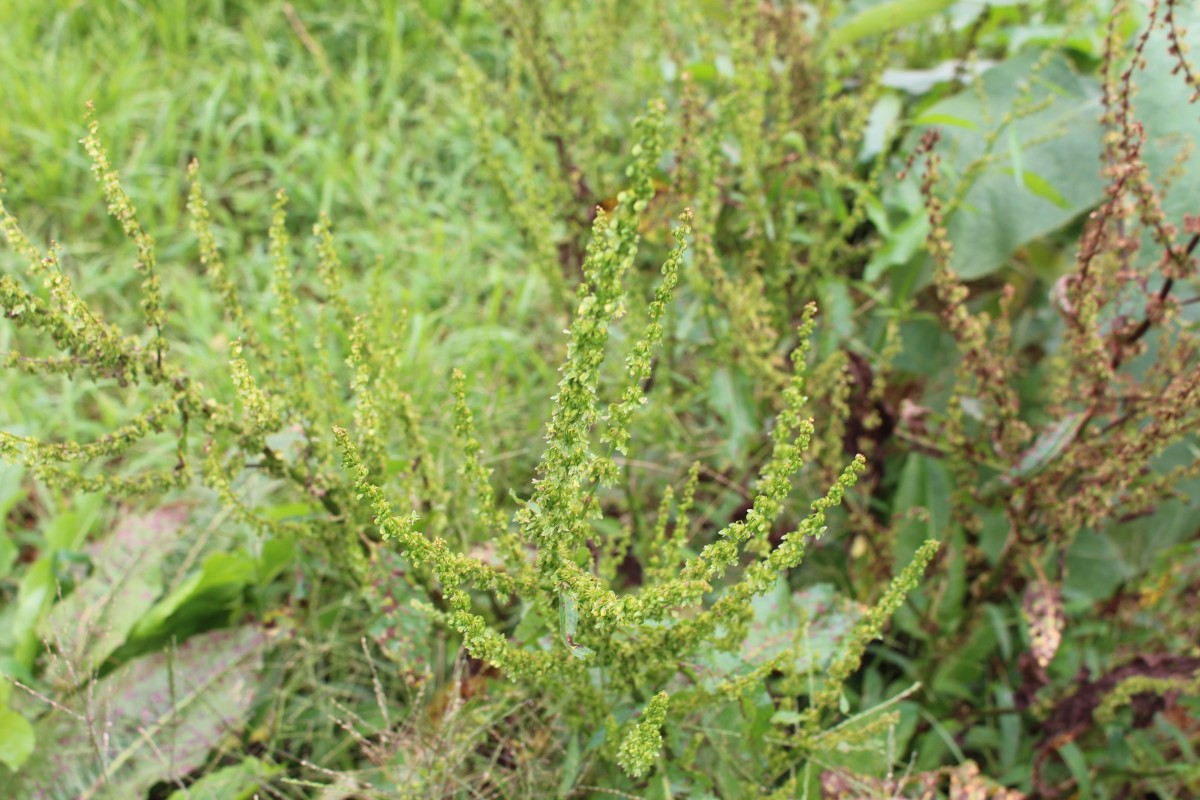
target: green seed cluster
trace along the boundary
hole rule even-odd
[[[38,331],[60,351],[51,357],[9,354],[7,364],[34,374],[76,373],[145,384],[149,409],[92,442],[50,442],[0,433],[0,457],[30,464],[38,478],[78,490],[147,495],[190,484],[198,450],[198,478],[236,518],[267,535],[303,539],[366,589],[377,548],[395,548],[407,562],[403,579],[415,607],[458,636],[469,655],[497,667],[507,678],[568,702],[579,725],[608,731],[607,753],[631,778],[644,777],[658,760],[672,717],[741,697],[795,663],[780,657],[714,684],[680,679],[703,654],[739,647],[756,598],[802,562],[807,544],[824,533],[829,516],[866,467],[861,455],[842,468],[796,526],[772,546],[772,538],[814,441],[815,423],[807,414],[809,345],[817,310],[806,306],[797,328],[790,375],[781,381],[771,453],[754,482],[756,494],[745,517],[715,532],[691,530],[702,465],[694,464],[683,486],[664,490],[647,541],[635,541],[630,526],[606,540],[607,553],[593,554],[603,514],[596,493],[621,477],[634,428],[694,234],[692,211],[681,213],[640,331],[628,347],[613,402],[601,381],[612,328],[626,314],[626,279],[635,267],[666,141],[665,103],[655,102],[638,121],[623,190],[611,212],[597,207],[542,453],[531,492],[506,509],[496,494],[468,398],[467,378],[455,369],[449,387],[459,463],[457,484],[443,475],[416,407],[396,376],[396,320],[378,290],[359,313],[326,216],[311,229],[319,299],[315,310],[300,301],[310,288],[293,255],[283,190],[276,195],[269,228],[271,326],[256,331],[219,248],[195,163],[188,167],[188,205],[199,256],[233,333],[224,385],[205,386],[178,365],[162,339],[163,305],[155,267],[153,239],[144,231],[101,145],[94,120],[85,142],[112,213],[137,248],[148,344],[104,321],[75,291],[54,246],[41,255],[0,203],[0,230],[41,290],[30,290],[12,275],[0,278],[0,302],[11,322]],[[795,747],[812,747],[832,699],[933,554],[930,543],[866,616],[816,694]],[[263,472],[293,494],[310,512],[288,520],[268,519],[239,493],[239,475],[250,469]],[[151,438],[175,436],[174,468],[129,475],[117,467]],[[644,582],[633,591],[618,585],[618,566],[633,547],[645,565]],[[506,611],[518,604],[542,629],[518,641]],[[645,704],[624,734],[610,711],[619,703]],[[706,542],[693,553],[693,536]]]

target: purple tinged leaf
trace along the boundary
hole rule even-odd
[[[265,634],[256,625],[204,634],[185,641],[176,651],[153,654],[124,665],[37,722],[35,728],[40,742],[56,742],[57,746],[37,749],[19,780],[20,795],[37,800],[70,796],[91,799],[141,797],[158,781],[174,781],[197,769],[223,738],[241,728],[259,685]]]

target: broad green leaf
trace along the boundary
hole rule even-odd
[[[714,85],[717,81],[718,76],[716,67],[712,62],[702,61],[689,63],[687,70],[695,81],[700,85],[709,86]]]
[[[0,762],[14,772],[20,769],[34,751],[36,739],[33,727],[25,717],[15,711],[0,708]]]
[[[978,545],[993,566],[998,563],[1011,531],[1011,527],[1008,520],[1000,509],[993,508],[980,510],[979,515],[982,526],[978,536]]]
[[[37,748],[17,782],[18,796],[112,800],[141,797],[158,781],[176,781],[201,766],[223,738],[240,729],[256,692],[262,666],[263,632],[255,626],[218,631],[191,638],[176,649],[134,660],[97,681],[93,689],[79,693],[61,709],[52,709],[34,725],[39,742],[54,742],[54,746]],[[103,730],[103,736],[97,736],[96,726]]]
[[[960,59],[950,59],[931,67],[920,69],[890,68],[884,71],[881,77],[881,84],[889,88],[900,89],[911,95],[923,96],[929,93],[939,84],[963,80],[969,76],[974,77],[995,64],[993,60],[983,59],[968,61]]]
[[[840,651],[843,640],[864,613],[864,606],[839,594],[831,584],[817,584],[795,592],[789,589],[786,580],[779,579],[771,590],[754,598],[752,602],[752,617],[746,637],[739,652],[710,651],[701,653],[698,659],[706,688],[713,689],[723,680],[744,674],[786,651],[793,651],[795,670],[802,672],[827,668]]]
[[[286,536],[275,537],[264,541],[258,554],[258,560],[255,578],[260,586],[265,586],[275,579],[280,573],[292,563],[296,555],[296,542]]]
[[[934,675],[929,684],[932,692],[951,696],[971,701],[978,700],[977,692],[987,673],[988,667],[998,648],[998,643],[992,626],[984,624],[971,627],[969,639],[961,646],[943,656],[934,666]]]
[[[873,282],[883,276],[892,268],[909,262],[922,248],[930,230],[928,216],[924,214],[914,214],[908,218],[894,230],[890,236],[885,236],[883,246],[877,250],[864,270],[864,281]]]
[[[37,626],[44,610],[54,598],[55,584],[53,566],[54,557],[51,553],[42,556],[26,570],[19,583],[16,601],[5,606],[0,617],[0,650],[10,653],[15,663],[26,670],[31,668],[40,648],[40,640],[37,633]]]
[[[905,144],[912,148],[927,127],[938,127],[943,137],[936,150],[943,160],[942,185],[949,193],[975,162],[983,163],[983,169],[965,191],[963,202],[947,223],[954,250],[951,266],[963,279],[976,279],[1002,268],[1019,247],[1059,229],[1103,200],[1099,87],[1093,78],[1080,76],[1066,59],[1055,56],[1035,74],[1032,67],[1042,54],[1031,49],[983,73],[980,90],[966,90],[927,109],[915,122],[917,127]],[[1008,113],[1017,117],[988,152],[988,138]],[[1036,106],[1035,113],[1021,110]]]
[[[725,457],[729,464],[739,465],[744,463],[748,449],[758,435],[757,412],[752,383],[743,372],[730,367],[721,367],[713,372],[709,393],[709,403],[724,420],[727,426]]]
[[[819,303],[824,323],[820,340],[820,352],[822,356],[828,357],[838,350],[842,343],[854,336],[855,328],[854,302],[850,295],[847,282],[843,278],[824,280],[819,287]]]
[[[201,568],[193,573],[176,588],[141,616],[130,636],[139,639],[150,638],[169,631],[168,619],[187,604],[201,602],[208,606],[230,606],[240,598],[245,587],[253,583],[256,577],[254,560],[244,553],[232,553],[214,552],[206,558]]]
[[[548,633],[546,621],[533,605],[528,605],[520,620],[513,632],[513,638],[520,645],[528,645],[536,643],[545,644],[548,635],[552,643],[552,637]]]
[[[1026,170],[1021,173],[1018,183],[1038,196],[1048,200],[1061,208],[1070,208],[1070,202],[1047,181],[1035,173]]]
[[[99,494],[86,494],[73,497],[70,509],[54,516],[46,525],[44,533],[47,548],[51,550],[78,550],[82,547],[98,518],[106,498]]]
[[[1057,754],[1067,766],[1077,785],[1077,797],[1094,797],[1091,781],[1092,769],[1089,763],[1089,759],[1075,742],[1069,740],[1058,749]]]
[[[570,796],[579,776],[580,769],[583,765],[582,750],[579,733],[573,733],[568,741],[564,759],[561,769],[558,793],[561,798]]]
[[[893,517],[901,520],[897,527],[893,565],[894,573],[898,574],[911,561],[913,553],[928,539],[944,539],[945,529],[949,523],[951,486],[949,477],[941,461],[920,453],[914,453],[908,457],[902,470],[893,502]]]
[[[168,800],[250,800],[264,781],[277,773],[282,771],[282,767],[270,764],[253,757],[249,757],[237,764],[219,769],[206,775],[185,790],[178,790],[169,795]]]
[[[1017,765],[1022,732],[1021,720],[1017,715],[1005,714],[999,717],[998,724],[1000,731],[1000,739],[999,750],[1002,769],[1006,770]],[[996,708],[1012,708],[1014,701],[1014,692],[1005,685],[999,684],[994,687]]]
[[[1170,47],[1165,30],[1161,25],[1151,32],[1145,51],[1145,69],[1138,72],[1138,90],[1133,102],[1134,115],[1145,125],[1147,140],[1141,151],[1153,180],[1158,181],[1178,166],[1176,162],[1185,149],[1190,150],[1191,155],[1181,174],[1177,175],[1163,201],[1163,210],[1171,223],[1181,226],[1184,214],[1200,214],[1200,183],[1198,179],[1196,153],[1200,146],[1200,112],[1189,100],[1192,90],[1181,75],[1175,72],[1178,62],[1170,53]],[[1186,29],[1183,40],[1193,53],[1200,51],[1200,6],[1194,3],[1177,3],[1172,10],[1177,28]],[[1160,248],[1145,248],[1146,257],[1157,258]]]
[[[1067,551],[1065,576],[1062,588],[1063,600],[1069,604],[1073,601],[1088,608],[1094,603],[1107,599],[1124,582],[1130,578],[1130,571],[1124,560],[1118,547],[1107,534],[1084,530],[1077,535]]]
[[[1014,178],[1016,185],[1020,186],[1024,186],[1024,173],[1021,146],[1016,134],[1016,127],[1011,125],[1008,129],[1008,134],[1007,139],[1011,166],[1008,171]]]
[[[573,646],[571,641],[576,634],[578,625],[578,614],[576,601],[573,596],[568,593],[561,593],[560,598],[559,616],[560,620],[560,631],[567,646]]]
[[[286,503],[267,506],[257,513],[265,519],[273,521],[300,518],[307,518],[320,510],[319,504],[303,501]]]
[[[56,568],[62,555],[78,550],[86,540],[90,529],[95,523],[105,499],[101,494],[76,496],[73,500],[71,509],[57,514],[49,518],[43,529],[43,544],[39,557],[25,570],[18,585],[16,601],[0,607],[0,662],[6,663],[5,671],[25,673],[30,670],[43,645],[38,629],[44,613],[53,601],[57,591]]]
[[[910,25],[922,22],[937,15],[953,5],[956,0],[893,0],[863,9],[848,20],[838,25],[832,32],[826,42],[827,47],[834,48],[849,44],[860,39],[889,32]]]
[[[799,712],[792,710],[782,710],[774,713],[771,718],[772,724],[785,725],[793,725],[797,724],[801,721],[802,716]]]
[[[1011,659],[1013,652],[1013,646],[1008,622],[1004,616],[1005,612],[998,605],[988,603],[983,606],[996,638],[1002,657],[1006,660]]]
[[[889,145],[900,125],[900,117],[903,111],[903,102],[896,94],[888,93],[879,98],[873,106],[868,119],[859,156],[859,161],[869,161],[884,151]]]
[[[1107,530],[1109,537],[1120,552],[1119,559],[1132,576],[1164,574],[1173,570],[1180,554],[1190,554],[1190,542],[1196,530],[1196,521],[1200,516],[1200,479],[1190,478],[1176,483],[1175,488],[1179,493],[1178,498],[1162,501],[1152,514],[1118,522]],[[1185,468],[1194,462],[1200,449],[1192,442],[1183,442],[1166,451],[1154,464],[1155,471],[1161,474],[1174,469]]]
[[[967,560],[965,555],[968,551],[966,540],[966,535],[961,526],[950,526],[940,538],[944,543],[943,575],[940,589],[937,595],[937,619],[940,630],[947,633],[957,630],[963,621],[963,615],[968,587],[966,568]]]

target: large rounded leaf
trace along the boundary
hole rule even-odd
[[[964,279],[978,278],[1000,269],[1018,248],[1067,224],[1102,200],[1101,157],[1102,138],[1100,93],[1097,81],[1078,75],[1066,60],[1056,56],[1044,67],[1033,69],[1043,54],[1030,50],[984,73],[981,92],[967,91],[931,106],[914,121],[918,130],[909,144],[914,146],[922,128],[938,128],[942,138],[937,151],[942,156],[944,180],[951,186],[964,178],[970,181],[962,204],[947,223],[954,248],[953,268]],[[1017,119],[995,133],[1008,114]]]

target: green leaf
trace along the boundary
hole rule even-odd
[[[914,125],[934,126],[942,124],[974,131],[980,129],[980,125],[969,119],[947,113],[943,111],[927,111],[912,121]]]
[[[1077,796],[1082,797],[1094,796],[1091,790],[1091,770],[1087,758],[1077,744],[1069,740],[1058,749],[1057,754],[1067,766],[1077,785]]]
[[[1055,460],[1075,439],[1087,417],[1084,413],[1072,413],[1043,429],[1034,442],[1022,455],[1011,477],[1022,478],[1037,474]]]
[[[1033,172],[1026,170],[1021,174],[1021,184],[1037,196],[1050,201],[1060,208],[1070,209],[1070,202],[1059,192],[1054,187],[1050,182]]]
[[[37,630],[45,611],[53,601],[58,589],[56,568],[64,554],[79,550],[96,520],[105,498],[100,494],[76,496],[71,510],[53,516],[45,524],[43,531],[43,546],[37,560],[25,570],[18,585],[16,601],[7,603],[0,610],[0,657],[9,663],[5,669],[11,673],[29,671],[42,647],[42,639]],[[6,473],[10,478],[14,473]]]
[[[910,561],[913,553],[928,539],[942,539],[950,518],[950,480],[945,468],[940,461],[924,454],[914,453],[908,457],[902,470],[893,503],[892,516],[906,516],[917,510],[915,518],[906,519],[899,524],[894,547],[893,574],[898,574]]]
[[[560,630],[563,641],[573,656],[581,659],[594,654],[594,650],[580,644],[575,641],[578,625],[578,610],[575,598],[570,593],[563,593],[559,594],[560,602],[559,612],[560,622]]]
[[[268,539],[264,542],[259,553],[255,580],[259,586],[266,586],[294,561],[296,553],[296,544],[294,540],[284,537]]]
[[[712,86],[717,82],[718,74],[716,66],[710,62],[694,62],[689,64],[687,70],[695,81],[699,84]]]
[[[792,725],[799,724],[802,719],[802,715],[798,712],[793,710],[781,710],[774,713],[771,717],[771,723],[779,725]]]
[[[884,87],[902,90],[913,97],[923,97],[929,95],[938,85],[961,81],[968,78],[975,77],[996,63],[987,59],[980,59],[969,62],[956,58],[950,58],[931,66],[923,68],[902,68],[894,67],[886,69],[879,80]]]
[[[729,367],[721,367],[713,372],[709,393],[709,403],[723,419],[728,427],[726,438],[725,458],[729,464],[743,464],[749,448],[758,435],[757,412],[752,383],[743,372]]]
[[[999,750],[1002,769],[1007,770],[1018,764],[1018,759],[1022,735],[1021,719],[1016,714],[1001,714],[998,720],[1000,732],[1000,743]],[[1005,685],[996,685],[994,689],[995,697],[995,704],[997,708],[1012,708],[1014,704],[1014,692]]]
[[[1171,53],[1171,46],[1163,26],[1159,25],[1151,32],[1145,51],[1145,67],[1138,82],[1135,110],[1136,116],[1145,126],[1147,140],[1141,151],[1153,180],[1157,182],[1179,167],[1177,160],[1186,148],[1193,154],[1184,166],[1184,171],[1173,180],[1170,191],[1163,198],[1163,210],[1171,223],[1182,227],[1184,214],[1196,214],[1200,203],[1200,182],[1197,178],[1195,153],[1200,145],[1200,118],[1190,100],[1192,88],[1175,73],[1178,61]],[[1181,41],[1194,53],[1200,48],[1200,6],[1194,3],[1177,4],[1172,10],[1177,30],[1187,29]],[[1162,252],[1157,248],[1145,248],[1145,254]]]
[[[78,550],[82,547],[99,516],[100,511],[106,498],[99,494],[77,496],[73,501],[71,510],[59,514],[52,518],[46,526],[44,532],[47,549],[54,551],[61,550],[71,551]]]
[[[1006,661],[1012,657],[1013,651],[1013,646],[1009,629],[1009,624],[1004,616],[1004,612],[996,604],[988,603],[983,606],[997,640],[998,645],[1002,656]]]
[[[1065,576],[1062,590],[1064,601],[1075,600],[1080,603],[1089,605],[1109,598],[1130,576],[1130,570],[1118,547],[1107,533],[1083,530],[1072,542],[1067,552]]]
[[[576,635],[578,624],[578,616],[577,605],[573,596],[568,593],[561,593],[559,613],[560,621],[560,631],[566,643],[570,645],[570,640]]]
[[[1015,126],[1010,126],[1008,130],[1007,142],[1008,142],[1009,155],[1012,166],[1008,171],[1014,178],[1016,185],[1023,186],[1023,182],[1024,170],[1022,166],[1022,160],[1021,145],[1017,137]]]
[[[272,521],[309,518],[320,510],[320,506],[315,503],[298,501],[294,502],[267,506],[258,512],[263,518]]]
[[[884,245],[877,250],[864,270],[864,280],[871,282],[876,281],[894,267],[907,263],[923,248],[930,230],[929,218],[924,212],[908,217],[890,236],[884,235]]]
[[[170,631],[169,619],[189,603],[202,603],[208,607],[232,607],[241,597],[245,587],[255,582],[255,561],[244,553],[232,553],[214,552],[206,558],[201,568],[193,573],[165,597],[142,615],[131,634],[131,638],[151,638]]]
[[[836,352],[843,342],[853,337],[855,332],[854,302],[850,295],[848,284],[844,278],[824,280],[819,286],[819,303],[824,323],[820,339],[820,354],[827,357]]]
[[[965,91],[933,105],[915,121],[917,127],[905,141],[905,148],[915,147],[925,127],[942,126],[938,152],[943,160],[943,191],[950,192],[975,162],[983,168],[965,191],[962,205],[946,221],[954,251],[951,267],[967,281],[988,275],[1004,266],[1018,248],[1057,230],[1102,201],[1104,189],[1100,161],[1103,131],[1098,121],[1100,89],[1095,79],[1078,75],[1066,58],[1055,56],[1030,79],[1033,65],[1043,55],[1033,48],[983,73],[979,91]],[[1008,157],[989,149],[989,135],[1007,114],[1016,116],[1007,129],[999,132],[1007,144]]]
[[[33,727],[25,717],[14,711],[7,709],[0,709],[0,762],[4,763],[9,769],[15,772],[19,770],[34,752],[36,738]]]
[[[534,605],[530,604],[526,608],[512,635],[514,640],[521,645],[539,644],[544,649],[553,644],[552,629],[548,627],[547,622]]]
[[[890,93],[879,98],[872,108],[868,120],[859,157],[859,161],[868,161],[883,152],[895,136],[900,123],[900,118],[903,111],[903,103],[899,97]]]
[[[826,47],[835,48],[854,42],[860,39],[885,33],[910,25],[922,22],[940,13],[951,6],[956,0],[891,0],[880,4],[863,9],[845,22],[837,26],[826,41]]]
[[[168,800],[250,800],[264,781],[282,771],[282,767],[264,762],[256,758],[250,757],[234,765],[222,768],[208,774],[184,790],[178,790],[169,795]]]
[[[52,552],[38,558],[24,573],[18,587],[16,602],[6,605],[0,618],[0,649],[9,652],[17,665],[26,670],[31,668],[40,647],[40,640],[36,630],[44,609],[54,597],[55,582],[53,568],[54,557]]]
[[[842,643],[864,612],[864,606],[839,594],[831,584],[817,584],[795,592],[791,591],[785,579],[779,579],[771,590],[752,599],[753,615],[740,651],[732,653],[712,649],[701,652],[697,660],[706,688],[713,689],[724,680],[749,673],[759,666],[787,651],[793,651],[795,668],[799,673],[827,668],[841,650]]]

